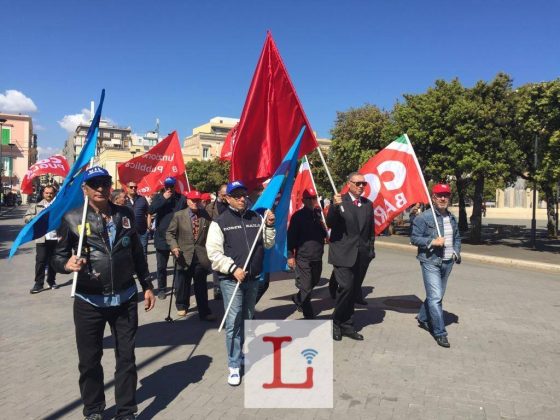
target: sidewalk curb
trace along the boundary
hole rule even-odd
[[[515,259],[483,255],[466,252],[462,252],[461,255],[462,259],[466,261],[472,261],[509,267],[516,267],[525,269],[543,271],[553,273],[560,273],[560,265]],[[416,247],[412,245],[394,243],[376,240],[375,245],[379,247],[403,250],[411,253],[416,252]]]

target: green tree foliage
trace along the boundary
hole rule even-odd
[[[557,218],[555,204],[558,200],[557,187],[560,176],[560,79],[548,82],[527,84],[516,90],[514,95],[515,113],[515,132],[518,142],[524,153],[524,160],[519,174],[532,181],[536,181],[540,190],[544,192],[547,205],[548,222],[547,227],[549,237],[557,237],[558,233]],[[539,140],[537,153],[538,163],[537,168],[534,167],[534,145],[535,139]]]
[[[221,184],[228,182],[229,177],[230,165],[229,161],[222,161],[218,158],[211,160],[203,160],[205,161],[194,160],[186,163],[187,173],[191,187],[203,192],[216,192]]]
[[[336,186],[340,189],[345,182],[345,178],[350,172],[358,170],[367,160],[385,146],[389,142],[383,136],[389,122],[389,114],[372,105],[367,104],[359,108],[353,108],[344,112],[338,112],[334,128],[331,130],[332,138],[332,143],[327,162]]]

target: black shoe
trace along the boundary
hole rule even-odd
[[[336,341],[341,341],[342,339],[342,334],[340,330],[338,329],[333,329],[333,340]]]
[[[315,319],[315,315],[314,315],[313,311],[305,310],[303,312],[304,319],[308,320],[312,320]]]
[[[163,300],[167,299],[166,298],[166,296],[165,289],[161,289],[159,290],[157,295],[158,299]]]
[[[39,286],[38,284],[35,284],[31,290],[30,288],[30,294],[36,294],[42,292],[44,290],[43,286]]]
[[[431,330],[429,324],[426,322],[418,320],[418,327],[419,327],[425,330],[431,334]]]
[[[55,283],[51,283],[53,284],[49,284],[49,288],[53,290],[55,290],[59,288],[59,287],[60,286]]]
[[[364,340],[364,336],[355,331],[350,331],[348,332],[342,332],[342,335],[350,338],[356,340],[360,341]]]
[[[103,420],[103,418],[102,414],[98,413],[93,413],[95,414],[91,414],[85,417],[84,420]]]
[[[297,301],[296,296],[298,295],[292,295],[291,299],[292,301],[296,306],[296,308],[298,312],[302,312],[303,311],[301,306]]]
[[[361,305],[368,305],[368,302],[362,297],[360,298],[355,299],[355,303]]]
[[[449,348],[450,346],[450,344],[446,336],[438,336],[440,337],[435,337],[435,339],[438,345],[443,347],[445,348]]]
[[[333,280],[329,280],[328,289],[329,289],[329,293],[332,299],[336,299],[336,293],[338,288],[338,284],[337,282]]]

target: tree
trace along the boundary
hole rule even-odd
[[[389,123],[389,113],[381,110],[373,105],[367,104],[359,108],[352,108],[344,112],[338,112],[334,127],[331,131],[332,139],[331,148],[329,152],[327,162],[336,186],[340,188],[345,181],[348,174],[359,169],[367,160],[385,146],[389,142],[383,136],[386,128]]]
[[[543,191],[547,205],[547,229],[549,237],[558,237],[557,216],[555,206],[558,201],[557,188],[560,176],[560,79],[548,82],[527,84],[517,89],[514,94],[515,114],[515,131],[518,142],[524,153],[523,164],[518,174],[526,179],[537,182],[538,188]],[[538,164],[535,169],[534,164],[534,148],[535,138],[538,142],[538,148],[537,152]]]
[[[201,161],[197,160],[193,160],[187,163],[187,173],[191,187],[203,192],[216,192],[221,184],[228,182],[230,166],[228,161],[222,161],[218,158],[210,160],[205,160]]]

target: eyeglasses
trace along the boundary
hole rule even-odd
[[[240,194],[234,194],[236,195],[232,195],[228,196],[236,200],[240,200],[242,198],[247,198],[247,195],[243,194],[242,195]]]
[[[437,199],[450,199],[450,195],[446,194],[434,194],[434,197]]]
[[[128,185],[127,187],[131,189],[136,189],[139,188],[135,185]]]
[[[367,186],[368,183],[365,181],[357,181],[359,182],[350,181],[350,182],[359,187],[362,186],[364,187]]]
[[[86,185],[93,189],[96,189],[100,187],[107,188],[111,187],[112,183],[113,182],[109,179],[99,179],[95,178],[86,182]]]

